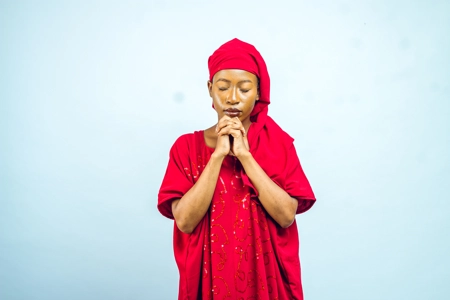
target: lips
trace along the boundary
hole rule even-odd
[[[238,115],[242,112],[239,110],[234,108],[230,108],[225,110],[224,109],[224,113],[229,116],[232,117],[240,116]]]

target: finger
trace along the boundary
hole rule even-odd
[[[234,119],[229,118],[227,119],[222,118],[218,123],[216,126],[216,132],[220,132],[223,128],[229,127],[234,129],[238,129],[242,131],[243,135],[245,135],[245,129],[243,125],[238,118],[232,118]]]
[[[245,132],[245,130],[241,122],[238,117],[231,118],[231,117],[224,115],[219,121],[216,126],[216,132],[218,132],[224,127],[229,126],[233,126],[234,128],[237,126],[238,126],[242,127],[242,131]]]
[[[241,130],[232,129],[234,130],[230,130],[230,135],[233,136],[234,139],[242,139],[244,136]]]
[[[243,136],[245,135],[245,131],[244,126],[233,123],[229,123],[231,124],[226,124],[224,127],[220,128],[218,132],[216,133],[219,135],[230,135],[232,131],[235,131],[235,135],[237,134],[236,132],[239,132],[239,135]]]
[[[216,134],[219,136],[227,135],[231,135],[235,138],[245,137],[243,131],[239,129],[225,128]]]
[[[246,131],[243,125],[237,117],[236,118],[232,120],[233,124],[229,126],[233,129],[240,130],[243,136],[247,135],[246,134]]]
[[[223,134],[226,134],[233,137],[236,140],[240,140],[245,137],[240,129],[226,128],[223,130]]]
[[[232,128],[236,128],[236,127],[237,126],[238,129],[239,127],[239,130],[241,130],[243,136],[247,135],[246,134],[246,133],[245,129],[241,121],[238,117],[234,117],[233,119],[232,117],[232,122],[236,125],[236,126],[232,126],[234,127]]]
[[[232,118],[226,115],[225,115],[218,121],[217,126],[219,126],[219,127],[228,121],[232,119]]]

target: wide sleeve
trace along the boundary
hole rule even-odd
[[[195,147],[195,146],[189,143],[189,137],[186,135],[177,139],[170,151],[168,164],[158,195],[158,203],[157,207],[161,214],[170,219],[174,219],[172,212],[172,200],[179,199],[194,185],[191,174],[191,163],[189,155],[190,150],[190,146]]]
[[[316,200],[316,199],[310,184],[303,170],[301,165],[294,145],[292,144],[289,149],[287,155],[287,160],[285,174],[284,187],[286,192],[292,197],[298,200],[298,207],[296,213],[299,214],[304,212],[308,210],[312,207]]]

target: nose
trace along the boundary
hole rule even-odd
[[[231,93],[227,98],[227,103],[232,104],[240,103],[239,102],[237,95],[237,88],[233,88],[232,90],[231,88]]]

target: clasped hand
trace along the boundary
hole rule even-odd
[[[241,156],[249,152],[249,146],[247,137],[245,129],[238,117],[232,118],[225,115],[219,121],[216,127],[217,140],[216,149],[215,151],[224,156],[229,155],[227,154],[233,155],[239,158]]]

